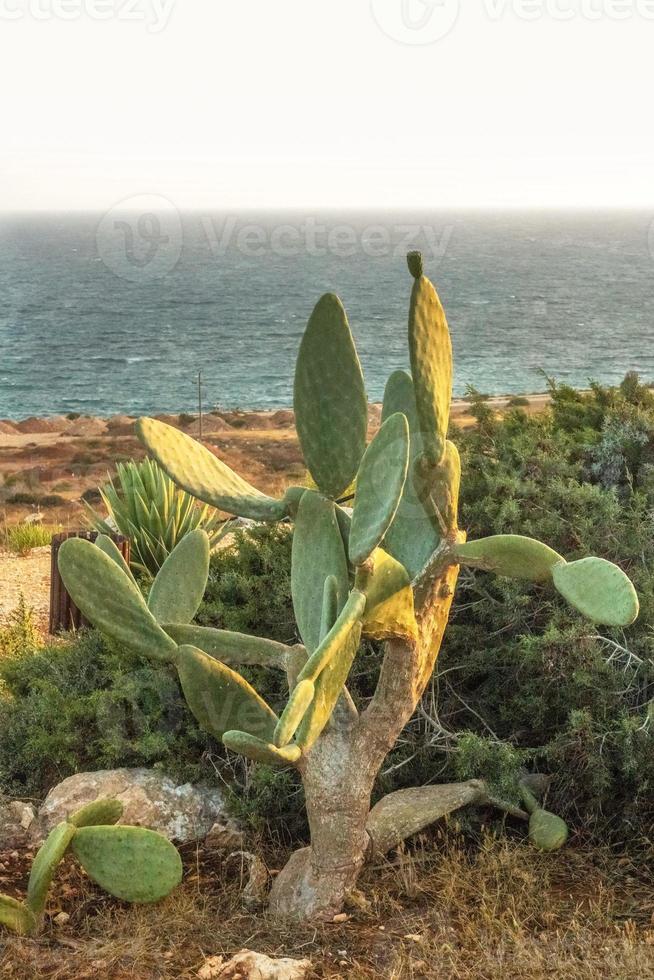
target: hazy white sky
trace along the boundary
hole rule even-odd
[[[0,0],[0,74],[3,95],[0,134],[0,209],[47,208],[106,208],[134,195],[161,194],[180,208],[309,207],[577,206],[654,204],[654,149],[653,100],[654,0],[371,0]]]

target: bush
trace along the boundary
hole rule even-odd
[[[176,677],[166,667],[157,667],[122,650],[114,649],[95,632],[84,632],[68,638],[66,642],[37,649],[29,639],[0,660],[0,678],[3,688],[0,698],[0,787],[6,793],[21,796],[43,797],[54,784],[75,772],[122,766],[156,766],[183,780],[208,780],[215,775],[210,761],[219,750],[211,738],[198,728],[181,695]]]
[[[9,550],[21,555],[27,554],[32,548],[50,546],[53,533],[51,529],[35,523],[36,524],[23,524],[12,526],[6,526],[0,539],[3,545]]]

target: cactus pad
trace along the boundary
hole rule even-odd
[[[274,733],[273,742],[276,747],[284,746],[290,742],[314,697],[315,689],[313,681],[306,679],[299,682],[291,693],[289,700],[281,716]]]
[[[248,665],[286,668],[288,656],[292,649],[279,642],[260,637],[191,624],[164,624],[163,628],[177,644],[194,646],[211,657],[229,665]]]
[[[184,536],[165,560],[154,581],[148,599],[148,606],[155,619],[160,623],[168,622],[188,625],[196,614],[201,603],[207,583],[209,568],[209,537],[203,529],[195,529]]]
[[[198,499],[228,513],[263,521],[277,521],[285,515],[284,503],[269,497],[259,491],[235,473],[204,446],[189,436],[166,424],[150,418],[140,418],[136,424],[136,431],[139,439],[168,475],[177,485]]]
[[[545,581],[551,579],[554,567],[558,564],[565,564],[565,560],[560,555],[543,543],[532,538],[516,535],[497,535],[456,545],[454,553],[456,559],[463,564],[481,568],[502,576],[533,581]]]
[[[223,735],[223,744],[229,749],[257,762],[269,765],[280,765],[284,766],[297,763],[303,753],[298,745],[291,744],[280,747],[274,745],[242,731],[235,730],[227,732]]]
[[[99,534],[95,541],[96,546],[100,548],[107,556],[113,559],[118,566],[131,580],[137,589],[138,586],[129,566],[125,560],[120,550],[112,539],[112,538],[105,534]]]
[[[36,931],[37,921],[32,911],[24,904],[6,895],[0,895],[0,924],[17,934],[23,936],[29,935]]]
[[[560,849],[566,843],[569,831],[565,822],[559,816],[538,807],[532,813],[529,820],[529,838],[531,843],[540,850],[549,852]]]
[[[154,619],[140,593],[115,562],[89,541],[79,538],[70,538],[61,545],[58,556],[58,564],[62,579],[69,593],[82,613],[95,627],[118,643],[154,659],[172,660],[177,645],[161,628]]]
[[[119,821],[124,811],[123,803],[119,800],[114,798],[107,798],[94,801],[86,805],[68,817],[68,822],[78,828],[97,825],[113,825]]]
[[[237,728],[267,740],[271,740],[278,720],[273,711],[244,678],[223,664],[192,646],[183,646],[178,649],[177,666],[183,692],[189,707],[203,729],[215,737],[221,738],[225,731]]]
[[[297,431],[306,464],[318,488],[329,497],[336,498],[347,488],[355,477],[365,449],[367,425],[367,403],[362,372],[344,309],[338,297],[327,293],[318,302],[311,315],[301,343],[296,366],[294,386],[294,405]]]
[[[395,412],[402,412],[408,419],[410,436],[409,468],[400,503],[392,523],[384,538],[384,549],[407,569],[411,577],[415,577],[422,569],[438,546],[441,538],[440,529],[433,523],[419,498],[413,479],[413,464],[423,451],[423,444],[415,401],[414,386],[410,375],[405,371],[396,371],[389,378],[385,389],[382,416],[383,422]]]
[[[378,548],[373,554],[374,566],[373,574],[367,577],[365,588],[366,605],[363,617],[363,635],[371,639],[384,640],[399,636],[403,636],[412,640],[417,636],[417,625],[414,612],[414,602],[410,579],[406,569],[382,549]]]
[[[418,414],[420,419],[425,453],[430,463],[439,463],[442,457],[448,428],[452,389],[452,348],[446,316],[436,291],[428,278],[422,275],[415,279],[411,295],[409,315],[409,348]]]
[[[144,828],[125,826],[88,826],[78,830],[72,842],[71,849],[91,879],[112,895],[125,901],[136,903],[148,903],[155,902],[165,897],[181,882],[182,876],[181,858],[172,843],[163,835]]]
[[[32,866],[28,886],[26,903],[28,907],[36,916],[40,916],[44,912],[48,892],[55,870],[63,858],[70,844],[77,832],[77,828],[72,824],[64,821],[56,826],[51,832],[37,853]]]
[[[344,603],[349,589],[349,576],[346,556],[333,502],[315,491],[306,491],[301,500],[297,514],[292,546],[291,587],[294,612],[300,635],[309,653],[313,653],[320,643],[320,629],[325,579],[330,576],[336,577],[340,609]]]
[[[346,603],[332,627],[311,656],[299,674],[298,682],[307,679],[315,683],[332,659],[337,656],[345,644],[351,632],[360,621],[366,607],[366,596],[355,588],[350,594]]]
[[[337,650],[319,675],[315,683],[315,694],[297,730],[297,743],[304,750],[310,749],[330,720],[348,677],[359,646],[361,635],[361,623],[357,620],[341,641]]]
[[[385,420],[364,454],[357,479],[356,494],[349,539],[349,559],[355,566],[363,564],[382,541],[392,522],[400,503],[406,478],[409,458],[409,428],[407,418],[401,413],[395,413]]]
[[[555,565],[552,572],[554,585],[564,598],[590,620],[608,626],[627,626],[634,622],[639,612],[639,602],[635,589],[626,574],[616,565],[601,558],[590,557],[576,561]]]

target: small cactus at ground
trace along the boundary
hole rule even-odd
[[[53,829],[36,854],[29,878],[26,899],[22,902],[8,896],[0,895],[0,923],[20,935],[34,935],[40,930],[47,903],[48,892],[57,869],[66,854],[70,851],[76,856],[91,878],[112,895],[129,902],[154,902],[168,895],[181,880],[182,872],[181,859],[175,847],[162,835],[143,828],[115,825],[123,813],[123,804],[117,799],[101,799],[88,804],[70,815]]]
[[[136,429],[146,449],[176,484],[202,501],[233,514],[264,521],[293,520],[292,599],[301,644],[289,645],[192,624],[206,581],[209,541],[198,530],[175,547],[156,578],[147,604],[107,544],[70,539],[59,550],[59,565],[64,584],[87,619],[119,644],[175,667],[190,708],[202,727],[247,759],[272,765],[297,766],[303,780],[312,835],[311,848],[298,852],[275,880],[271,900],[273,911],[286,917],[334,916],[372,851],[366,825],[374,782],[386,755],[415,710],[435,667],[461,564],[554,587],[574,606],[594,621],[626,626],[638,615],[638,601],[623,570],[596,558],[569,563],[545,544],[514,534],[467,541],[457,513],[462,468],[456,446],[447,438],[452,387],[452,351],[446,317],[435,288],[424,273],[420,253],[411,253],[407,260],[414,281],[409,304],[408,344],[411,373],[395,370],[386,386],[380,431],[366,448],[367,408],[363,376],[343,305],[335,295],[322,296],[312,313],[300,347],[295,375],[294,400],[299,441],[315,488],[290,487],[280,500],[267,496],[236,475],[207,448],[162,422],[141,418]],[[390,847],[439,816],[469,802],[499,805],[480,780],[466,784],[393,794],[373,809],[383,815],[382,830],[372,837]],[[377,688],[367,704],[355,705],[346,684],[363,639],[385,642]],[[73,837],[73,846],[102,884],[117,895],[124,886],[111,880],[109,853],[121,836],[88,829]],[[237,670],[254,664],[286,672],[289,699],[279,718]],[[534,845],[548,850],[564,842],[563,823],[534,803],[529,829]],[[340,505],[339,497],[354,485],[353,514]],[[103,855],[91,862],[85,849],[95,840]]]

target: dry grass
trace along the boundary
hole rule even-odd
[[[488,840],[473,852],[450,839],[369,871],[362,882],[363,902],[351,909],[347,923],[315,927],[282,928],[239,909],[239,882],[231,866],[223,866],[218,858],[198,852],[186,853],[186,883],[162,905],[129,909],[97,894],[72,866],[52,897],[51,913],[64,910],[72,915],[66,927],[50,926],[40,941],[8,939],[0,953],[0,977],[25,978],[135,980],[194,977],[205,956],[232,953],[245,946],[270,954],[311,958],[315,977],[361,980],[436,977],[442,980],[539,980],[548,976],[568,980],[654,978],[654,896],[651,885],[651,865],[601,852],[565,851],[549,857],[537,854],[526,845]]]

